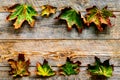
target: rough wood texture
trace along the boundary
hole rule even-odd
[[[119,14],[120,12],[117,12],[114,8],[119,10],[119,8],[117,4],[119,3],[119,0],[113,1],[115,0],[108,1],[94,0],[90,1],[92,0],[61,0],[55,1],[57,0],[29,0],[23,1],[25,0],[21,0],[17,2],[20,3],[25,3],[25,2],[30,4],[34,6],[36,10],[40,13],[41,11],[40,7],[38,7],[48,3],[54,6],[58,7],[58,9],[63,6],[67,6],[69,5],[75,9],[78,10],[83,11],[82,14],[83,15],[86,13],[84,12],[87,7],[91,7],[96,4],[97,6],[99,3],[99,7],[102,7],[106,5],[110,6],[109,9],[114,11],[115,15],[116,13],[117,18],[111,18],[111,21],[114,26],[113,27],[106,30],[106,33],[104,32],[97,34],[96,34],[94,29],[92,27],[88,29],[84,29],[82,33],[81,34],[77,32],[75,28],[70,32],[68,32],[65,24],[62,24],[58,23],[58,20],[53,19],[59,15],[59,11],[53,16],[52,16],[49,18],[45,18],[39,17],[36,22],[34,28],[30,28],[28,24],[24,24],[21,29],[17,30],[14,30],[14,28],[12,24],[12,22],[8,22],[6,21],[6,17],[7,17],[9,13],[7,12],[0,13],[0,39],[118,39],[120,38],[119,23],[119,18],[120,20]],[[0,8],[1,9],[3,9],[6,5],[8,6],[12,5],[18,1],[16,0],[11,0],[5,1],[1,0],[2,4],[0,6],[3,7],[3,8]]]
[[[94,28],[91,28],[93,27],[87,29],[87,28],[83,30],[83,32],[82,33],[78,33],[74,27],[73,30],[69,32],[68,33],[67,28],[65,24],[58,24],[58,21],[54,19],[55,16],[48,19],[47,18],[41,19],[43,18],[38,19],[34,27],[35,28],[29,28],[31,27],[27,24],[24,24],[21,29],[17,30],[14,30],[14,28],[11,22],[7,22],[5,19],[6,16],[7,18],[8,13],[0,13],[0,39],[119,39],[120,37],[119,32],[120,34],[119,27],[119,19],[120,19],[118,15],[117,18],[113,19],[110,20],[112,20],[112,24],[114,24],[116,25],[110,28],[108,28],[106,33],[103,32],[103,33],[96,34]]]
[[[0,43],[0,50],[1,62],[1,66],[7,66],[7,61],[9,58],[13,58],[17,57],[18,52],[25,52],[23,53],[28,54],[28,58],[29,58],[33,61],[31,65],[32,66],[34,66],[35,65],[37,61],[43,61],[43,58],[45,58],[49,60],[51,65],[56,66],[62,63],[62,65],[65,61],[66,57],[70,57],[80,59],[78,60],[82,61],[82,66],[85,66],[90,63],[94,62],[94,56],[101,56],[99,57],[103,59],[102,60],[106,59],[111,58],[111,63],[115,65],[115,66],[119,66],[120,48],[120,40],[20,40],[22,41],[16,40],[1,40]],[[79,57],[81,58],[76,58]]]
[[[6,12],[6,7],[8,7],[14,4],[19,3],[27,3],[33,5],[35,7],[37,11],[41,11],[41,9],[39,7],[43,5],[48,4],[55,6],[59,8],[67,6],[70,6],[78,10],[85,11],[85,9],[94,5],[97,5],[99,7],[103,7],[107,5],[112,11],[120,11],[119,2],[119,0],[113,1],[115,0],[103,0],[105,1],[101,0],[56,0],[58,1],[54,0],[1,0],[0,2],[3,4],[0,4],[1,11],[0,9],[1,12]]]
[[[87,53],[93,53],[91,54],[97,53],[101,53],[105,54],[107,52],[114,54],[120,53],[120,40],[0,40],[0,53],[1,51],[0,55],[2,55],[6,53],[7,53],[7,49],[9,51],[16,51],[20,52],[18,51],[33,52],[41,52],[41,54],[48,54],[49,52],[53,52],[66,51],[64,52],[70,51],[74,51],[72,52],[76,51],[80,52],[85,55]]]
[[[110,59],[110,63],[115,65],[113,75],[110,79],[107,80],[120,80],[120,29],[119,25],[120,21],[120,0],[0,0],[0,52],[0,80],[90,80],[90,76],[87,72],[86,70],[87,68],[87,64],[91,64],[94,63],[94,56],[97,56],[103,61],[107,59]],[[54,18],[59,15],[59,11],[58,9],[57,13],[49,18],[43,18],[41,17],[37,18],[37,20],[34,28],[30,28],[28,27],[30,26],[25,23],[21,29],[19,30],[14,30],[11,22],[7,22],[5,18],[9,14],[6,9],[8,7],[17,3],[27,3],[33,5],[38,12],[39,13],[42,11],[39,7],[43,5],[48,4],[55,6],[59,9],[66,6],[70,6],[75,9],[81,11],[82,15],[86,14],[85,13],[85,9],[94,5],[96,5],[101,8],[107,5],[108,5],[108,9],[109,9],[114,12],[114,14],[118,17],[114,19],[112,18],[111,17],[112,24],[114,24],[113,28],[107,29],[107,33],[102,32],[104,33],[95,34],[93,28],[83,30],[82,34],[78,34],[78,32],[73,28],[72,32],[67,32],[66,29],[66,25],[64,24],[58,23]],[[57,66],[65,63],[66,57],[71,57],[74,61],[78,60],[82,62],[81,68],[80,66],[81,72],[77,75],[69,76],[63,76],[57,75],[53,77],[44,79],[42,78],[37,78],[35,75],[35,66],[37,61],[41,62],[42,64],[43,60],[43,59],[47,59],[49,63],[52,67],[54,70],[58,70]],[[10,70],[7,60],[11,58],[12,59],[17,59],[17,57],[19,53],[25,53],[25,55],[26,59],[30,59],[31,60],[30,69],[31,75],[30,77],[26,77],[15,79],[8,75],[8,71]]]

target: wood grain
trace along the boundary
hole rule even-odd
[[[54,0],[0,0],[0,3],[3,3],[1,4],[0,5],[0,12],[6,12],[6,8],[12,6],[13,4],[20,3],[25,3],[33,5],[36,9],[37,11],[41,11],[40,6],[48,4],[58,7],[58,9],[68,6],[72,7],[78,10],[85,11],[86,8],[91,7],[94,5],[95,5],[101,8],[101,7],[108,6],[110,10],[115,11],[120,11],[120,6],[119,5],[120,1],[118,0],[115,1],[113,0],[108,1],[110,0],[103,0],[105,1],[99,0],[56,0],[58,1]]]
[[[110,64],[114,64],[114,69],[113,76],[109,79],[107,80],[120,80],[120,26],[119,28],[120,20],[120,0],[0,0],[0,52],[0,80],[90,80],[90,76],[86,71],[88,63],[89,64],[93,64],[94,62],[94,56],[97,56],[103,61],[107,59],[110,59]],[[117,17],[115,19],[111,18],[111,21],[113,25],[113,27],[109,29],[108,28],[105,34],[105,32],[97,34],[94,31],[92,27],[88,29],[83,30],[82,34],[78,33],[75,29],[75,28],[70,32],[66,31],[66,26],[64,23],[60,23],[56,20],[54,18],[59,15],[60,11],[60,9],[66,6],[70,6],[75,9],[81,11],[81,15],[85,15],[85,9],[89,7],[93,7],[91,6],[96,5],[101,8],[107,5],[108,5],[108,9],[114,12],[114,13]],[[6,21],[6,18],[9,14],[7,10],[5,9],[17,3],[24,3],[31,4],[38,12],[39,14],[41,11],[40,6],[47,4],[53,5],[54,6],[58,8],[57,13],[49,18],[46,18],[38,17],[34,28],[30,28],[28,24],[26,22],[22,27],[22,28],[18,30],[14,30],[13,26],[12,24],[14,23]],[[63,76],[57,75],[53,77],[44,79],[42,78],[37,78],[35,72],[36,69],[35,66],[38,61],[42,63],[44,59],[47,59],[49,63],[52,67],[54,70],[58,70],[57,66],[60,65],[64,64],[66,60],[66,57],[71,57],[72,60],[75,61],[79,60],[82,63],[80,67],[81,71],[78,75],[68,76]],[[31,74],[29,77],[25,77],[14,79],[10,75],[9,77],[8,72],[10,69],[9,65],[7,61],[9,59],[13,59],[17,60],[17,57],[19,53],[24,53],[27,61],[29,58],[31,62],[29,70],[30,70]]]
[[[46,18],[38,17],[34,28],[30,28],[30,27],[26,22],[22,27],[22,28],[18,30],[14,30],[13,23],[11,22],[6,21],[6,17],[10,14],[4,11],[0,13],[0,39],[118,39],[120,38],[119,23],[120,16],[120,12],[114,11],[114,12],[117,17],[118,18],[111,18],[111,23],[112,21],[113,26],[112,28],[108,28],[105,32],[103,32],[96,34],[94,29],[93,27],[84,29],[82,33],[78,33],[74,27],[73,30],[69,32],[68,33],[67,28],[65,24],[64,23],[60,23],[58,22],[60,21],[53,19],[59,15],[59,11],[54,15],[49,18]],[[21,1],[15,0],[6,0],[8,1],[1,0],[2,4],[0,6],[4,6],[3,7],[6,5],[9,6],[14,4],[15,3],[28,3],[33,5],[37,10],[40,14],[41,9],[38,7],[46,4],[50,4],[56,6],[60,8],[62,6],[67,6],[69,5],[75,8],[75,9],[85,11],[85,8],[89,6],[96,5],[94,4],[98,5],[99,3],[99,7],[102,7],[106,5],[110,6],[111,10],[115,8],[117,8],[119,10],[117,3],[118,5],[119,0],[113,1],[115,0],[107,1],[109,0],[103,1],[99,0],[95,1],[97,0],[88,1],[90,0],[57,0],[59,1],[53,0],[19,0]],[[83,16],[85,13],[86,12],[82,12]]]
[[[26,23],[22,26],[23,27],[17,30],[14,30],[14,26],[12,24],[14,23],[6,21],[6,18],[4,17],[7,17],[8,13],[0,13],[0,39],[118,39],[120,38],[119,23],[120,17],[118,13],[116,13],[117,17],[118,18],[111,18],[111,22],[113,25],[112,27],[108,27],[106,31],[100,33],[96,33],[94,28],[93,27],[87,28],[84,29],[82,33],[78,33],[76,29],[74,28],[70,31],[68,33],[67,28],[65,23],[59,23],[59,21],[54,19],[57,15],[57,14],[53,16],[52,16],[49,18],[40,18],[42,17],[37,18],[37,22],[35,24],[34,28],[30,28],[30,26]]]
[[[17,58],[17,55],[22,52],[27,55],[26,57],[31,59],[31,66],[35,66],[36,62],[38,61],[43,62],[43,60],[44,58],[50,61],[48,62],[53,66],[61,65],[61,64],[65,63],[66,57],[70,57],[76,60],[78,60],[82,62],[82,65],[80,66],[88,66],[86,65],[94,62],[94,56],[98,56],[99,57],[103,60],[108,59],[110,58],[111,64],[114,64],[116,66],[120,66],[120,48],[120,40],[1,40],[0,43],[0,48],[1,54],[0,52],[1,60],[0,66],[8,66],[7,60],[11,58]]]

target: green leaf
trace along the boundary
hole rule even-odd
[[[68,31],[70,31],[74,25],[75,27],[76,25],[76,29],[77,28],[79,32],[81,32],[83,28],[83,18],[82,20],[80,12],[78,12],[75,10],[71,8],[64,8],[61,12],[61,13],[57,18],[61,20],[65,20],[67,23]]]
[[[38,62],[36,67],[37,69],[37,75],[43,77],[47,77],[54,76],[55,75],[55,71],[52,70],[48,63],[48,61],[44,60],[43,65],[42,65]]]
[[[35,20],[34,21],[33,16],[37,16],[37,13],[32,6],[25,4],[18,4],[14,5],[8,9],[9,13],[10,11],[11,13],[7,18],[8,21],[15,20],[14,26],[16,30],[17,29],[20,28],[22,26],[23,22],[27,21],[30,25],[32,28],[34,26]]]
[[[13,77],[17,77],[18,76],[23,77],[21,76],[26,76],[30,75],[30,71],[29,73],[28,69],[30,62],[29,60],[25,61],[24,56],[24,54],[19,54],[18,59],[18,61],[12,60],[14,59],[9,59],[8,62],[9,63],[11,68],[10,75],[13,75]]]
[[[94,65],[90,65],[89,63],[88,67],[88,71],[93,75],[97,75],[102,76],[108,77],[107,78],[112,76],[113,69],[113,65],[110,65],[109,63],[109,59],[107,60],[102,63],[101,62],[99,58],[95,57],[95,64]]]
[[[71,61],[69,58],[67,58],[66,63],[64,65],[60,66],[60,74],[67,75],[69,76],[70,75],[78,74],[80,70],[79,71],[79,67],[81,63],[81,62],[78,61],[76,62]]]
[[[95,6],[91,7],[93,8],[88,8],[86,9],[87,13],[85,17],[86,17],[86,22],[88,26],[92,23],[94,23],[99,31],[103,31],[103,29],[102,24],[106,24],[107,26],[111,26],[111,23],[109,17],[115,17],[115,16],[111,11],[107,10],[107,6],[100,10],[101,9],[99,9]]]
[[[41,6],[42,9],[41,16],[45,16],[48,17],[52,14],[56,13],[56,7],[54,7],[50,5],[45,5]]]

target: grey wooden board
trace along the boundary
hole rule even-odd
[[[5,17],[7,17],[8,13],[0,13],[0,39],[119,39],[120,37],[119,25],[120,15],[119,17],[118,12],[116,12],[117,18],[113,19],[112,17],[111,20],[112,24],[116,26],[112,26],[112,27],[107,29],[105,34],[104,32],[102,33],[96,34],[94,29],[93,27],[86,29],[84,29],[82,33],[78,33],[76,29],[75,28],[71,29],[73,30],[69,32],[68,33],[67,28],[65,24],[61,24],[59,23],[58,25],[58,20],[56,20],[54,19],[57,14],[47,19],[48,18],[38,18],[37,22],[35,24],[34,28],[29,28],[31,27],[27,24],[24,24],[21,29],[17,30],[14,30],[14,28],[11,22],[6,21]]]
[[[0,3],[3,3],[1,4],[0,5],[1,11],[0,9],[1,12],[5,12],[6,7],[8,7],[16,3],[27,3],[33,5],[36,9],[37,11],[41,11],[41,9],[39,7],[43,5],[49,4],[55,6],[59,8],[63,7],[68,6],[72,7],[78,10],[85,11],[85,9],[94,5],[95,5],[101,8],[102,7],[106,6],[106,5],[113,11],[120,11],[120,7],[119,6],[120,0],[114,0],[116,1],[112,0],[103,0],[105,1],[101,0],[0,0]]]
[[[40,10],[39,6],[46,5],[44,4],[49,4],[55,6],[59,8],[69,6],[76,9],[77,10],[85,11],[85,9],[94,5],[95,5],[101,8],[102,7],[107,6],[113,11],[120,11],[120,7],[119,6],[120,0],[114,0],[116,1],[112,0],[103,0],[105,1],[101,0],[56,0],[58,1],[54,0],[27,0],[29,4],[31,4],[36,7],[36,8],[39,12]]]
[[[118,39],[120,38],[119,33],[120,33],[119,28],[119,21],[120,17],[119,16],[120,12],[113,12],[116,14],[117,18],[111,18],[111,21],[114,26],[112,28],[108,29],[107,30],[105,34],[104,32],[102,33],[96,34],[93,28],[92,27],[88,29],[84,29],[82,33],[81,34],[76,31],[75,28],[70,32],[67,31],[67,28],[65,24],[62,24],[58,22],[58,20],[53,19],[59,15],[59,12],[58,12],[53,16],[52,16],[49,18],[43,18],[41,17],[37,18],[37,23],[36,21],[35,26],[34,28],[30,28],[29,25],[25,24],[24,24],[22,28],[18,30],[14,30],[14,28],[11,22],[7,22],[6,19],[9,13],[3,12],[1,10],[0,17],[0,39]],[[85,11],[86,6],[91,6],[95,4],[98,5],[98,3],[100,7],[104,7],[102,6],[108,4],[109,8],[112,10],[111,8],[117,8],[119,11],[119,8],[117,4],[119,4],[119,0],[113,1],[115,0],[107,1],[109,0],[104,1],[98,0],[77,0],[57,0],[59,1],[53,0],[20,0],[21,1],[15,0],[6,0],[8,1],[1,0],[2,4],[0,6],[4,8],[5,10],[4,6],[9,6],[14,4],[18,2],[19,3],[25,3],[25,2],[33,5],[40,14],[41,9],[38,7],[44,5],[44,4],[48,4],[48,3],[52,5],[60,7],[63,6],[71,5],[73,7],[78,10],[82,10],[80,9],[83,8],[82,11]],[[82,12],[83,16],[85,13],[86,12]],[[81,7],[79,7],[80,5],[78,4],[81,4]],[[89,4],[91,5],[88,5]]]
[[[31,73],[32,74],[28,77],[24,77],[15,79],[16,80],[90,80],[90,76],[87,71],[86,72],[87,67],[80,67],[80,71],[81,70],[79,74],[78,75],[66,76],[61,76],[58,74],[55,76],[48,78],[43,78],[45,79],[41,78],[37,78],[36,74],[35,73],[36,68],[34,67],[30,67],[29,70]],[[9,80],[13,79],[12,76],[9,76],[8,71],[10,70],[9,67],[4,67],[3,70],[0,70],[1,74],[0,76],[0,80]],[[119,67],[115,67],[113,72],[113,76],[107,80],[119,80],[120,78],[120,73],[119,75],[120,71],[120,68]],[[58,69],[54,67],[53,68],[56,72]],[[1,66],[0,69],[2,68]]]

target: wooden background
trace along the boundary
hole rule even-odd
[[[94,62],[94,56],[97,56],[103,61],[110,58],[110,63],[115,65],[114,69],[113,76],[107,80],[120,80],[120,29],[120,25],[119,27],[120,21],[120,0],[0,0],[0,80],[14,80],[11,75],[10,77],[8,73],[10,69],[7,60],[13,58],[13,59],[17,59],[18,54],[21,53],[25,53],[25,55],[26,59],[30,58],[31,64],[29,69],[31,73],[31,75],[32,76],[15,79],[18,80],[90,80],[90,75],[86,72],[87,66],[86,68],[87,64],[95,63]],[[55,6],[59,9],[66,6],[70,6],[76,10],[80,10],[82,15],[86,14],[85,13],[85,9],[94,5],[96,5],[101,8],[107,5],[109,10],[113,11],[116,16],[116,18],[111,18],[111,21],[114,26],[112,28],[108,29],[107,28],[107,33],[102,33],[96,34],[93,29],[94,28],[84,29],[81,35],[80,33],[79,33],[73,28],[71,32],[66,31],[66,26],[67,25],[58,23],[58,21],[54,19],[54,18],[58,16],[60,12],[59,11],[54,15],[49,18],[46,18],[38,17],[34,28],[30,28],[28,24],[25,23],[22,27],[22,28],[18,30],[14,30],[12,23],[13,22],[7,22],[5,17],[9,15],[9,12],[6,11],[6,8],[11,6],[17,3],[26,3],[30,4],[35,7],[39,14],[41,11],[40,6],[47,4],[49,4]],[[41,62],[42,64],[43,60],[43,59],[47,59],[49,63],[52,67],[54,70],[58,70],[56,65],[60,65],[65,63],[66,57],[72,57],[73,60],[78,60],[82,62],[82,64],[80,68],[81,72],[77,75],[67,76],[61,76],[57,75],[53,77],[44,79],[42,78],[37,78],[35,75],[35,66],[37,61]]]

